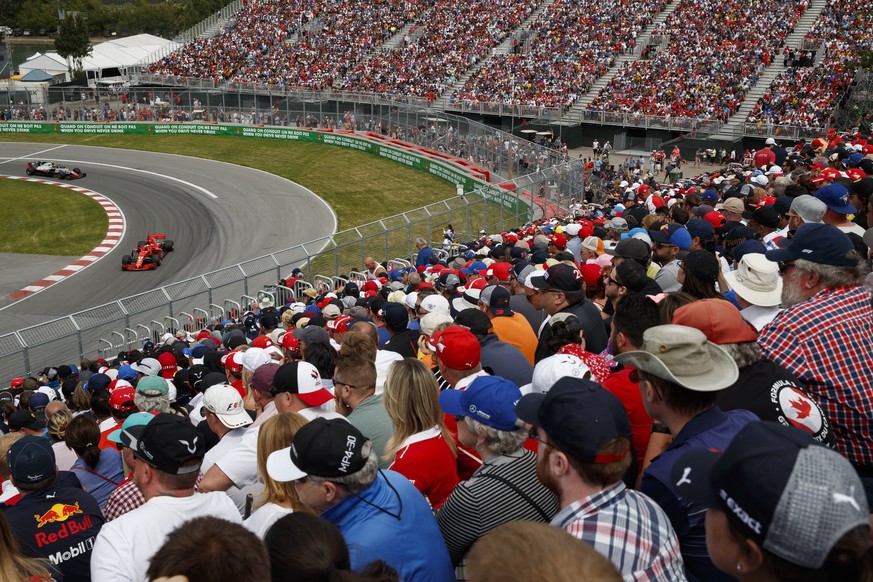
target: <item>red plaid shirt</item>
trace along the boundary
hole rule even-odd
[[[145,499],[133,480],[133,472],[131,472],[114,491],[110,494],[104,507],[103,513],[107,522],[111,521],[137,508],[145,503]]]
[[[764,356],[789,370],[804,384],[810,395],[828,415],[836,437],[838,450],[856,466],[873,468],[873,367],[869,364],[873,351],[873,305],[870,292],[863,286],[842,286],[823,290],[809,299],[784,310],[764,329],[759,338]]]

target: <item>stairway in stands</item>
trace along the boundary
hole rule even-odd
[[[788,68],[783,65],[784,60],[781,52],[774,57],[770,65],[765,68],[757,82],[746,95],[744,101],[736,112],[729,119],[719,132],[712,137],[716,139],[733,139],[742,136],[743,125],[748,115],[753,109],[758,100],[767,90],[775,79]],[[784,45],[799,50],[805,36],[826,6],[827,0],[811,0],[810,4],[795,26],[793,30],[785,39]],[[824,50],[820,50],[815,62],[819,62]]]
[[[673,0],[664,10],[657,14],[645,32],[638,36],[635,51],[618,57],[612,67],[593,84],[591,89],[579,99],[574,104],[559,123],[563,125],[576,125],[582,120],[583,113],[594,99],[598,96],[602,89],[607,86],[624,64],[638,59],[640,50],[648,44],[652,31],[660,24],[666,21],[679,5],[680,0]]]
[[[545,10],[549,6],[553,4],[556,0],[545,0],[516,30],[511,33],[484,58],[474,65],[469,68],[452,86],[447,88],[439,98],[434,101],[433,107],[440,110],[460,110],[461,108],[451,104],[449,101],[450,96],[457,90],[463,88],[467,81],[475,75],[493,57],[499,55],[505,55],[511,52],[514,39],[518,38],[518,34],[522,31],[527,30],[530,26]]]

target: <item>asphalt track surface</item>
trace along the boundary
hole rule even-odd
[[[7,255],[0,269],[0,335],[277,251],[334,233],[337,223],[332,207],[306,188],[273,174],[231,164],[178,155],[64,144],[0,143],[0,173],[24,176],[26,162],[40,159],[80,168],[88,174],[73,184],[93,190],[112,200],[125,216],[126,229],[118,247],[80,272],[16,303],[5,298],[8,294],[46,276],[78,258]],[[144,272],[122,272],[120,259],[150,232],[164,233],[175,242],[175,250],[166,257],[159,268]]]

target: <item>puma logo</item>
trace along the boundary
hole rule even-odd
[[[856,511],[861,511],[860,507],[854,497],[855,493],[855,486],[851,486],[849,491],[849,495],[838,493],[832,493],[832,499],[835,504],[846,503],[850,504]]]
[[[689,478],[691,471],[691,467],[685,467],[683,473],[682,477],[680,479],[676,484],[677,487],[685,483],[690,484],[692,483]]]

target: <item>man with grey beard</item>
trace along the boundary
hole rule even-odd
[[[763,356],[782,366],[797,377],[828,417],[837,441],[837,450],[852,462],[862,479],[868,500],[873,499],[873,438],[873,368],[868,364],[873,350],[873,297],[862,284],[865,274],[864,264],[848,236],[837,228],[827,224],[802,224],[787,246],[764,253],[767,259],[779,263],[783,278],[782,302],[784,309],[762,332],[759,338]]]

